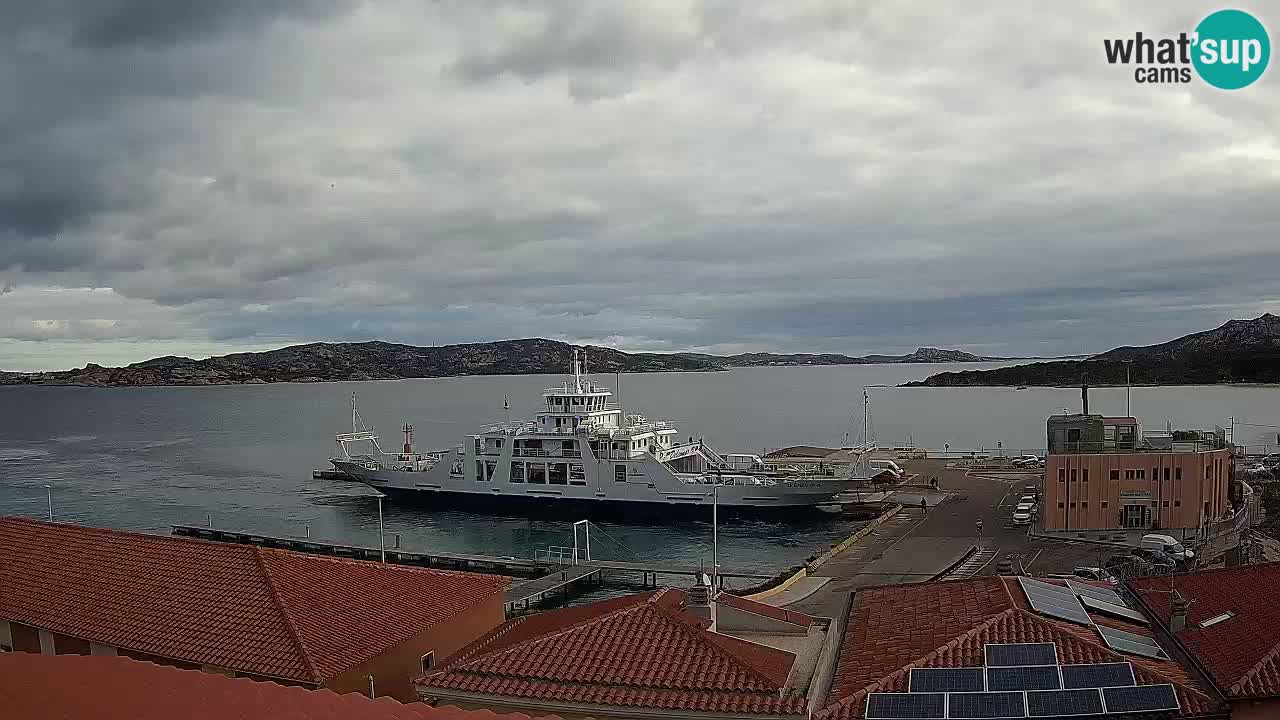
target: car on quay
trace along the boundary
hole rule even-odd
[[[1118,584],[1118,579],[1108,571],[1100,567],[1081,566],[1073,569],[1073,576],[1079,578],[1088,580],[1105,582],[1109,584]]]
[[[1038,456],[1034,455],[1025,455],[1012,459],[1011,466],[1019,468],[1038,468],[1044,466],[1044,460]]]

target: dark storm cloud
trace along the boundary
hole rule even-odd
[[[640,349],[896,351],[922,345],[967,347],[992,354],[1085,352],[1169,337],[1277,307],[1280,94],[1269,76],[1245,91],[1223,94],[1200,85],[1145,87],[1102,60],[1101,37],[1176,32],[1195,24],[1203,8],[1072,6],[1045,10],[1012,5],[981,9],[814,0],[764,4],[711,0],[644,2],[99,2],[0,4],[0,248],[0,338],[47,346],[47,366],[82,364],[85,341],[111,348],[106,357],[215,349],[325,338],[444,342],[535,336],[582,339]]]

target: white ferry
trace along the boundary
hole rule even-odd
[[[728,511],[796,510],[838,506],[838,495],[853,489],[856,479],[772,475],[745,469],[737,456],[731,462],[697,438],[680,438],[673,424],[625,414],[609,390],[585,378],[585,362],[574,349],[570,377],[560,386],[546,389],[542,395],[545,404],[532,421],[499,424],[467,437],[461,445],[444,452],[414,453],[411,442],[411,426],[405,425],[406,441],[401,454],[384,453],[373,430],[365,429],[353,397],[353,432],[335,435],[342,454],[330,460],[336,469],[388,495],[416,497],[432,504],[454,504],[468,501],[485,508],[516,504],[579,511],[608,508],[628,514],[645,510],[666,513],[681,507],[704,507],[708,513],[713,502]],[[350,447],[357,443],[371,443],[374,453],[353,454]]]

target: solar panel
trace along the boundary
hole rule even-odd
[[[1026,718],[1026,713],[1023,692],[984,692],[982,693],[951,693],[947,694],[948,718],[963,719]]]
[[[1084,625],[1092,625],[1092,620],[1078,598],[1070,589],[1020,577],[1019,580],[1033,610],[1042,614]]]
[[[1168,659],[1166,655],[1153,638],[1148,637],[1101,625],[1097,625],[1097,630],[1108,647],[1117,651],[1141,656],[1159,659]]]
[[[985,690],[984,668],[913,668],[910,677],[910,692],[981,692]]]
[[[1053,691],[1034,691],[1026,693],[1027,716],[1032,718],[1043,717],[1061,718],[1065,717],[1086,716],[1094,717],[1103,714],[1102,696],[1098,689],[1069,689]]]
[[[1007,644],[988,644],[984,645],[985,663],[987,667],[1040,665],[1057,665],[1056,647],[1054,643],[1009,643]]]
[[[868,720],[891,719],[937,720],[945,717],[946,701],[946,694],[942,693],[869,693],[865,716]]]
[[[1057,665],[1036,666],[996,667],[987,668],[987,691],[1043,690],[1058,689],[1062,688]]]
[[[1076,594],[1083,597],[1091,597],[1105,602],[1109,602],[1114,604],[1125,605],[1123,598],[1117,593],[1111,589],[1079,582],[1071,580],[1067,580],[1068,587]]]
[[[1072,689],[1077,688],[1097,688],[1136,685],[1132,665],[1127,662],[1114,663],[1071,665],[1061,665],[1061,675],[1064,688]]]
[[[1108,615],[1125,619],[1145,625],[1149,623],[1146,617],[1141,613],[1125,606],[1101,600],[1085,595],[1080,595],[1080,601],[1086,607]]]
[[[1172,710],[1178,710],[1180,705],[1172,684],[1106,688],[1102,689],[1108,714]]]

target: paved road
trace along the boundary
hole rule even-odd
[[[871,585],[926,581],[953,565],[973,546],[982,544],[981,563],[967,563],[963,576],[995,574],[999,561],[1006,559],[1032,573],[1068,572],[1077,565],[1099,565],[1099,545],[1029,538],[1024,527],[1012,526],[1011,513],[1025,485],[1038,483],[1038,475],[983,473],[968,474],[964,469],[946,468],[941,460],[910,461],[910,469],[925,478],[939,477],[939,493],[913,489],[897,494],[905,509],[862,541],[821,567],[816,574],[833,579],[814,594],[787,607],[801,612],[829,616],[838,611],[848,592]],[[918,506],[922,492],[930,509],[923,515]],[[977,523],[982,522],[980,537]]]

